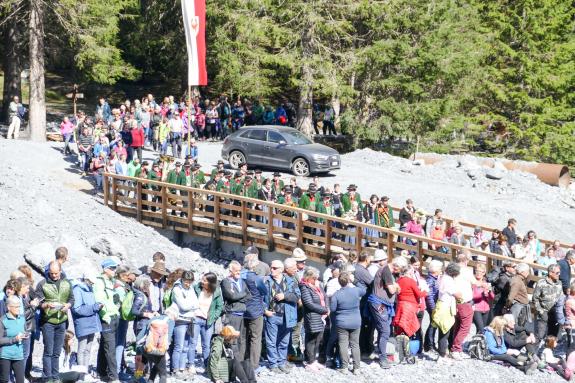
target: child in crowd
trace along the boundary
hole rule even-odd
[[[555,357],[553,351],[557,346],[557,338],[554,336],[547,336],[545,340],[545,347],[541,355],[541,360],[554,370],[561,376],[567,380],[570,380],[572,374],[571,370],[567,366],[566,361],[562,358]]]

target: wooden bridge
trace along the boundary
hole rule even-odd
[[[145,225],[187,233],[193,236],[206,237],[242,245],[254,244],[258,248],[290,255],[295,247],[301,247],[314,261],[325,262],[334,253],[360,252],[366,250],[371,251],[379,247],[386,249],[390,260],[401,250],[405,249],[418,258],[422,266],[427,257],[444,260],[452,260],[458,250],[469,250],[475,262],[485,262],[489,271],[498,261],[511,260],[518,263],[522,260],[507,257],[396,230],[319,213],[275,203],[203,189],[198,189],[151,180],[106,173],[104,177],[104,204],[121,214],[133,217]],[[492,228],[467,222],[456,221],[466,228],[482,227],[486,232],[492,232]],[[547,269],[534,263],[527,263],[534,269]],[[453,225],[454,219],[446,219],[447,225]],[[553,241],[541,240],[544,244],[549,245]],[[404,243],[407,237],[413,244]],[[447,249],[447,253],[433,249]],[[537,276],[531,276],[531,280],[537,280]],[[366,240],[371,244],[365,247]],[[394,214],[400,209],[394,208]]]

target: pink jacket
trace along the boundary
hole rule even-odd
[[[73,133],[74,129],[74,125],[72,122],[68,121],[67,123],[63,121],[60,126],[60,130],[62,135],[69,134]]]
[[[413,220],[410,220],[406,225],[405,230],[406,232],[418,235],[423,235],[423,229],[422,225]]]
[[[475,311],[484,313],[490,310],[490,303],[492,303],[494,299],[494,294],[492,290],[486,291],[483,287],[477,286],[473,286],[473,310]]]

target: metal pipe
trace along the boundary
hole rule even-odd
[[[568,187],[571,181],[571,177],[567,166],[558,164],[540,163],[520,161],[515,161],[503,159],[483,158],[477,158],[477,164],[493,168],[497,160],[508,170],[517,170],[530,173],[536,175],[540,181],[553,186]],[[441,162],[447,160],[447,156],[431,153],[418,153],[413,156],[415,160],[420,160],[429,165]]]

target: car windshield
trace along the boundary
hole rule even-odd
[[[312,144],[312,143],[308,138],[298,131],[292,130],[288,130],[290,131],[282,131],[282,135],[286,138],[287,142],[288,143],[294,145],[303,145]]]

